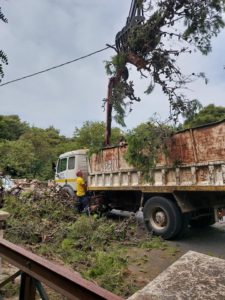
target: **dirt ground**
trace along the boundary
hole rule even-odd
[[[131,273],[135,283],[138,286],[143,287],[146,285],[156,277],[169,266],[179,258],[182,254],[178,251],[172,254],[167,251],[168,250],[153,249],[149,251],[145,249],[133,249],[130,253],[131,258],[133,258],[132,264],[130,263],[128,268]],[[142,258],[143,262],[140,262],[140,258]]]

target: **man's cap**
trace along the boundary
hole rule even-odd
[[[76,176],[80,176],[78,175],[82,174],[82,172],[83,171],[79,170],[76,172]]]

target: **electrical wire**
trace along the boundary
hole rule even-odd
[[[88,54],[83,56],[61,64],[45,69],[38,72],[33,73],[22,77],[17,78],[13,80],[0,84],[0,87],[13,83],[19,81],[35,76],[52,70],[59,68],[64,66],[78,61],[94,55],[98,53],[102,52],[112,47],[108,46],[106,47]]]

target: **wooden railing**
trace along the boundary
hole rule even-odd
[[[21,276],[19,300],[35,300],[36,291],[43,300],[47,300],[48,296],[43,288],[42,283],[53,289],[68,299],[81,300],[121,300],[124,299],[100,287],[93,283],[82,278],[78,275],[64,267],[57,265],[14,244],[4,239],[0,239],[0,256],[11,264],[17,267],[20,270],[0,284],[0,289],[18,276]]]

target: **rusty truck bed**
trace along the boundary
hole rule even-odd
[[[184,130],[173,135],[168,141],[168,154],[159,153],[156,166],[152,171],[153,181],[145,181],[141,172],[137,170],[126,162],[124,156],[128,146],[123,146],[104,148],[97,154],[92,155],[89,162],[89,177],[88,181],[90,190],[136,190],[160,192],[163,190],[168,192],[184,190],[214,191],[225,191],[225,120],[218,122],[195,128]]]

